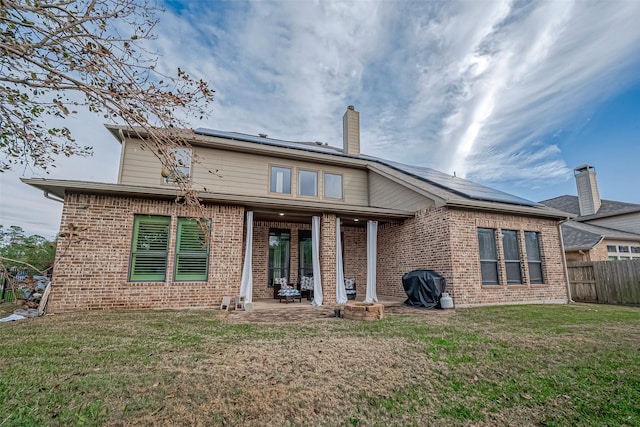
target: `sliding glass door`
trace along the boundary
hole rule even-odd
[[[271,229],[269,233],[269,249],[268,272],[268,286],[273,288],[273,279],[285,277],[289,281],[290,261],[290,230],[275,229]]]
[[[304,276],[313,276],[312,248],[312,238],[310,230],[299,230],[299,267],[298,276],[299,280]]]

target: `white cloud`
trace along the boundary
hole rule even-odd
[[[157,29],[158,39],[150,45],[162,54],[158,68],[170,74],[180,67],[210,82],[217,93],[209,119],[186,118],[190,125],[257,134],[266,133],[272,137],[295,140],[320,140],[340,147],[342,139],[342,114],[349,103],[361,111],[362,148],[368,154],[425,166],[487,182],[525,184],[532,188],[568,180],[571,174],[565,160],[564,146],[553,138],[573,118],[588,113],[590,106],[625,89],[638,76],[633,73],[640,63],[639,1],[587,2],[567,1],[531,2],[509,1],[483,2],[362,2],[229,2],[211,8],[207,2],[188,2],[178,15],[169,7]],[[119,157],[119,144],[104,131],[98,118],[85,114],[69,124],[78,139],[97,145],[94,158],[62,161],[52,177],[115,182]],[[6,206],[5,199],[14,200],[26,188],[15,181],[15,174],[0,176],[3,224],[18,219]],[[58,225],[47,214],[25,207],[24,223]]]

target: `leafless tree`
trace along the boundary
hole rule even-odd
[[[76,142],[67,127],[51,126],[52,118],[66,118],[82,108],[103,116],[105,120],[143,129],[145,146],[159,158],[172,175],[179,176],[180,159],[176,159],[176,147],[188,145],[184,132],[175,131],[186,126],[180,118],[206,116],[214,94],[205,81],[193,79],[181,68],[172,76],[163,75],[156,69],[158,56],[145,47],[152,38],[161,10],[148,0],[0,0],[0,152],[5,156],[0,161],[0,171],[6,171],[19,164],[26,164],[46,170],[55,165],[55,156],[91,155],[92,148]],[[176,183],[181,190],[181,196],[187,204],[199,203],[187,180],[178,179]]]

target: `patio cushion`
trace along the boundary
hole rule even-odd
[[[313,277],[311,276],[303,276],[301,279],[301,290],[313,290],[314,288],[314,284]]]
[[[290,286],[288,283],[288,279],[283,277],[279,278],[274,278],[274,284],[280,285],[281,289],[293,289],[293,286]]]
[[[278,296],[287,297],[299,297],[301,292],[296,289],[282,289],[278,292]]]

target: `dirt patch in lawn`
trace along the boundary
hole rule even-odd
[[[227,321],[234,323],[291,323],[313,321],[328,319],[335,319],[334,314],[334,306],[329,305],[317,307],[302,306],[294,308],[290,307],[282,308],[278,307],[268,308],[262,308],[258,310],[250,311],[231,311],[223,315]],[[434,319],[445,318],[455,315],[455,310],[426,310],[398,305],[385,306],[385,314],[398,314],[421,317],[428,317]]]

